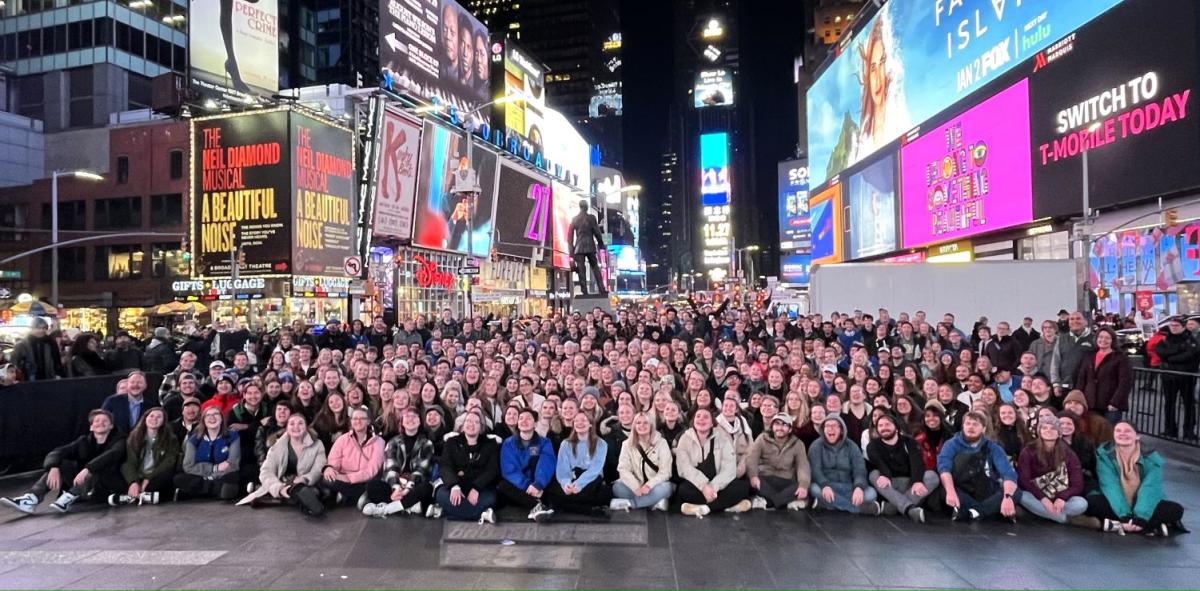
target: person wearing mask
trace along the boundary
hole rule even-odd
[[[757,509],[776,508],[799,510],[806,508],[811,480],[807,450],[803,442],[794,435],[792,416],[779,412],[772,419],[767,431],[761,434],[750,447],[746,460],[746,470],[751,488],[758,494],[751,500],[752,507]]]
[[[147,383],[145,375],[139,370],[133,370],[126,379],[127,390],[125,394],[114,394],[105,399],[101,407],[112,415],[115,429],[119,435],[123,436],[135,427],[140,419],[142,414],[149,409],[160,405],[156,395],[147,395]]]
[[[167,425],[165,412],[159,407],[148,409],[126,439],[125,459],[121,467],[121,473],[127,486],[124,493],[114,493],[108,496],[108,503],[112,506],[131,504],[158,504],[161,493],[173,490],[173,479],[180,453],[180,444],[174,433]]]
[[[936,471],[925,467],[922,447],[912,436],[902,434],[894,415],[884,414],[877,419],[875,429],[879,436],[869,442],[866,449],[867,460],[874,468],[868,474],[868,480],[885,502],[893,506],[900,514],[905,515],[917,523],[924,523],[926,516],[922,504],[928,495],[938,487],[940,482]]]
[[[1194,377],[1169,374],[1162,377],[1165,413],[1164,429],[1161,434],[1165,437],[1174,438],[1178,436],[1177,405],[1181,400],[1184,410],[1184,422],[1183,437],[1193,440],[1197,435],[1195,381]],[[1200,366],[1200,345],[1185,328],[1178,316],[1168,319],[1167,326],[1168,332],[1156,346],[1155,351],[1160,360],[1160,369],[1175,372],[1195,374]]]
[[[51,491],[62,491],[57,499],[49,505],[59,513],[66,513],[78,499],[87,497],[106,496],[109,491],[121,490],[125,485],[116,467],[123,452],[124,440],[114,431],[113,418],[109,412],[97,408],[88,414],[89,432],[69,443],[54,449],[45,458],[42,466],[44,471],[26,494],[13,498],[0,498],[0,504],[10,507],[25,514],[32,514]]]
[[[1121,421],[1114,426],[1113,442],[1103,444],[1097,451],[1100,492],[1088,496],[1088,514],[1103,520],[1103,531],[1121,533],[1141,533],[1167,537],[1175,534],[1189,532],[1182,524],[1184,509],[1179,503],[1166,499],[1163,478],[1164,459],[1158,453],[1143,448],[1140,435],[1128,421]]]
[[[49,325],[44,318],[37,316],[33,318],[29,334],[14,345],[10,355],[11,362],[18,369],[18,381],[38,381],[54,379],[64,375],[60,349],[54,338],[48,335]]]
[[[1088,502],[1082,495],[1084,491],[1083,475],[1078,457],[1062,439],[1058,421],[1039,421],[1037,428],[1037,438],[1021,451],[1018,461],[1019,484],[1021,489],[1020,504],[1029,512],[1041,518],[1064,524],[1083,514],[1088,509]]]
[[[1017,488],[1017,475],[1001,446],[989,440],[985,434],[988,418],[979,412],[971,411],[963,418],[961,431],[945,443],[938,457],[937,467],[945,494],[945,504],[952,509],[952,519],[969,521],[999,516],[1009,519],[1015,519],[1015,497],[1019,492]]]
[[[375,434],[371,424],[369,412],[366,408],[361,406],[353,409],[350,415],[350,429],[335,440],[326,460],[322,473],[323,481],[319,484],[324,497],[335,497],[335,504],[354,504],[361,508],[368,482],[375,479],[382,468],[384,461],[384,440]]]
[[[750,510],[749,483],[744,479],[737,478],[737,460],[730,439],[714,430],[714,422],[711,409],[696,409],[692,419],[692,425],[680,437],[675,449],[675,462],[680,479],[677,491],[682,513],[700,518],[713,512],[728,511],[738,513]]]
[[[675,488],[671,481],[674,458],[666,440],[655,428],[651,415],[646,412],[639,412],[634,415],[631,435],[622,443],[618,468],[618,479],[613,484],[613,500],[609,507],[615,510],[643,509],[648,508],[659,511],[667,511],[670,498]]]
[[[269,496],[286,504],[296,505],[303,514],[314,517],[322,515],[326,511],[318,489],[322,476],[322,469],[327,459],[324,447],[319,440],[313,437],[303,414],[297,413],[289,417],[285,436],[279,439],[269,450],[259,475],[261,486],[237,503],[257,505],[262,497]]]
[[[1069,330],[1059,335],[1053,353],[1050,375],[1054,388],[1055,397],[1060,398],[1071,389],[1077,387],[1080,366],[1086,354],[1096,349],[1095,338],[1082,312],[1077,311],[1070,314],[1068,320]]]
[[[237,494],[239,485],[239,468],[241,461],[240,437],[228,431],[220,409],[211,407],[203,410],[200,423],[189,435],[183,445],[184,454],[180,472],[174,476],[175,500],[190,497],[218,498],[231,501]]]
[[[360,508],[367,517],[382,517],[402,512],[412,515],[422,515],[423,506],[429,506],[425,516],[432,518],[440,515],[436,504],[432,503],[433,491],[434,445],[423,428],[420,416],[415,409],[408,407],[401,411],[400,430],[387,444],[384,450],[384,461],[381,478],[367,482],[366,503]]]
[[[482,523],[495,523],[493,508],[496,501],[496,488],[499,477],[499,446],[495,440],[482,434],[483,421],[479,413],[467,413],[462,431],[446,438],[439,463],[442,485],[436,489],[436,501],[448,519],[478,521]]]
[[[518,411],[516,433],[504,440],[500,450],[500,466],[502,478],[498,487],[499,494],[509,503],[528,510],[528,519],[535,522],[543,522],[555,513],[543,501],[546,491],[555,476],[557,468],[557,460],[551,439],[537,433],[538,416],[536,411],[527,407]]]
[[[881,511],[875,490],[868,482],[865,461],[859,448],[855,443],[848,441],[845,424],[839,415],[826,416],[821,425],[821,436],[808,451],[811,474],[810,495],[812,499],[810,506],[814,508],[830,509],[859,514],[878,515]]]
[[[1133,368],[1130,360],[1126,354],[1115,347],[1117,343],[1117,334],[1111,328],[1102,328],[1095,333],[1095,349],[1085,352],[1079,368],[1075,389],[1082,390],[1088,406],[1110,423],[1118,422],[1128,408],[1128,399],[1133,386]]]
[[[556,476],[546,491],[546,499],[551,509],[598,517],[607,517],[611,494],[603,479],[603,471],[607,450],[607,443],[597,436],[592,420],[580,411],[572,420],[571,432],[560,446],[556,460]]]

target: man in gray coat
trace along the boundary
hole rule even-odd
[[[1077,311],[1070,314],[1068,320],[1069,331],[1059,335],[1054,350],[1050,376],[1054,387],[1054,395],[1060,398],[1075,386],[1079,365],[1087,352],[1095,350],[1095,336],[1088,326],[1085,318],[1082,312]]]

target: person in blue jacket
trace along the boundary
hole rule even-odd
[[[561,444],[557,461],[556,475],[546,492],[546,500],[552,509],[604,518],[608,517],[608,509],[611,499],[611,490],[603,481],[603,469],[607,451],[607,443],[599,438],[589,417],[581,412],[573,418],[571,434]]]
[[[537,522],[545,521],[555,512],[543,503],[545,492],[555,476],[557,466],[555,453],[550,439],[537,434],[538,413],[529,407],[519,410],[516,433],[506,439],[501,446],[500,458],[502,479],[497,489],[503,499],[512,504],[529,510],[528,519]]]
[[[980,412],[973,411],[966,414],[962,422],[962,431],[946,442],[938,456],[937,468],[945,494],[945,504],[952,509],[953,519],[966,521],[999,516],[1011,520],[1015,520],[1016,496],[1020,494],[1017,486],[1018,476],[1008,459],[1002,446],[984,436],[988,419]]]

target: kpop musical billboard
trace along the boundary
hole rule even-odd
[[[1194,0],[1141,0],[1127,2],[1072,34],[1066,41],[1038,54],[1029,67],[1035,203],[1035,218],[1077,215],[1081,212],[1083,157],[1087,154],[1090,208],[1105,208],[1200,186],[1200,118],[1197,114],[1197,9]],[[1128,31],[1153,31],[1153,43]]]
[[[469,252],[475,256],[487,256],[490,250],[492,237],[492,218],[495,201],[497,154],[481,146],[476,145],[469,156],[464,134],[427,120],[422,133],[414,214],[413,245],[427,248],[459,252]]]
[[[467,10],[453,0],[379,0],[379,60],[381,71],[381,86],[386,89],[429,100],[436,100],[464,115],[490,102],[489,30]],[[475,124],[487,122],[489,114],[485,107],[471,117]]]
[[[808,146],[813,187],[886,147],[916,126],[944,110],[1118,4],[1123,0],[899,0],[887,3],[835,48],[836,57],[826,64],[807,93]],[[1163,20],[1171,18],[1148,10]],[[1127,30],[1115,37],[1130,37]]]
[[[418,158],[420,147],[421,128],[419,123],[391,109],[386,109],[383,115],[381,128],[377,142],[378,150],[377,182],[373,226],[374,233],[381,236],[405,239],[409,237],[412,228],[414,201],[416,189]]]
[[[848,205],[850,218],[847,229],[849,248],[848,257],[853,260],[887,253],[898,248],[897,225],[897,208],[895,155],[888,154],[864,169],[850,176],[846,186],[845,200]]]
[[[936,128],[925,131],[901,149],[901,200],[903,248],[909,248],[958,239],[1032,221],[1031,154],[1029,124],[1029,86],[1027,80],[1022,80]]]
[[[844,255],[842,198],[841,194],[842,184],[835,184],[816,194],[810,196],[809,207],[811,234],[811,245],[810,264],[838,263],[842,261]]]
[[[250,103],[257,97],[268,97],[278,92],[280,56],[278,6],[277,0],[190,0],[188,14],[188,69],[190,87],[203,97],[239,103]]]

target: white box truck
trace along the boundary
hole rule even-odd
[[[1060,309],[1075,310],[1082,287],[1077,277],[1077,266],[1074,260],[1046,261],[979,261],[967,263],[917,264],[864,263],[821,265],[812,270],[810,290],[811,309],[828,317],[831,312],[851,313],[857,308],[876,317],[878,308],[886,308],[894,318],[903,312],[925,311],[929,323],[936,325],[947,312],[955,314],[957,326],[970,328],[980,316],[986,316],[993,327],[1000,321],[1008,321],[1014,330],[1025,316],[1033,317],[1036,328],[1043,319],[1052,319]]]

